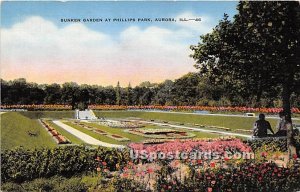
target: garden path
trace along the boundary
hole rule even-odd
[[[100,141],[78,130],[70,126],[65,124],[62,122],[58,120],[53,121],[53,123],[54,123],[60,127],[64,129],[75,136],[82,140],[86,143],[88,144],[101,146],[113,148],[125,148],[125,146],[121,145],[112,144]]]

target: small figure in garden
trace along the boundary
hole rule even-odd
[[[253,135],[259,137],[267,137],[268,135],[268,130],[270,130],[274,135],[274,131],[273,131],[269,122],[265,120],[265,115],[263,114],[259,114],[259,120],[256,121],[254,125],[253,131]]]
[[[277,133],[274,135],[279,136],[286,136],[287,134],[287,125],[286,116],[284,112],[282,111],[278,113],[280,114],[279,115],[280,119],[277,126]]]

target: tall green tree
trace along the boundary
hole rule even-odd
[[[57,104],[61,103],[61,88],[59,84],[51,84],[49,85],[45,85],[45,95],[44,102],[47,104]]]
[[[121,105],[121,89],[119,81],[118,82],[116,88],[116,105]]]
[[[222,81],[228,83],[233,90],[243,95],[255,95],[258,102],[264,92],[272,92],[279,85],[281,92],[284,112],[290,117],[291,111],[290,96],[298,85],[299,87],[300,72],[299,55],[300,29],[299,2],[252,2],[242,1],[237,5],[238,14],[233,17],[233,21],[229,20],[226,14],[212,32],[201,37],[201,41],[195,46],[190,46],[193,51],[192,57],[196,60],[195,67],[199,69],[200,73],[208,76],[216,81]]]
[[[171,80],[165,80],[164,82],[158,85],[158,89],[157,93],[156,93],[154,98],[155,104],[164,105],[172,105],[173,103],[172,90],[174,86],[174,82]]]
[[[78,84],[74,82],[67,82],[63,84],[61,89],[62,101],[64,104],[68,104],[72,106],[72,109],[74,109],[76,108],[79,101],[80,92],[80,88]]]
[[[172,95],[174,95],[174,104],[179,105],[195,105],[199,95],[197,84],[198,86],[200,79],[199,80],[199,75],[195,73],[189,73],[180,78],[175,80],[172,91]]]
[[[132,105],[133,103],[133,90],[130,83],[129,83],[128,87],[126,89],[126,105]]]

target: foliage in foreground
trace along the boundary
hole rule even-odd
[[[282,152],[288,151],[287,150],[287,141],[286,139],[282,139],[276,140],[276,138],[269,137],[271,138],[264,140],[248,140],[244,142],[251,147],[253,151],[257,151],[256,150],[266,146],[268,147],[268,151],[274,151],[278,150]]]
[[[67,191],[80,192],[87,191],[88,189],[88,185],[82,181],[82,179],[77,177],[67,178],[55,176],[56,177],[48,178],[41,178],[30,182],[18,183],[9,182],[2,185],[1,189],[6,192],[26,192],[30,191],[53,192]]]
[[[131,162],[128,151],[126,150],[122,151],[100,147],[96,149],[82,146],[69,146],[53,149],[45,149],[27,150],[23,148],[3,151],[1,161],[2,169],[1,176],[3,184],[2,191],[70,191],[79,192],[92,191],[96,192],[125,191],[206,191],[214,192],[225,191],[280,191],[287,192],[299,190],[300,169],[295,156],[293,165],[285,168],[269,162],[266,156],[262,156],[262,161],[252,160],[237,161],[226,159],[224,161],[186,160],[158,160],[151,163]],[[271,150],[278,150],[283,143],[277,143],[274,141],[270,143],[255,142],[251,143],[254,151],[259,150],[265,146]],[[242,146],[246,144],[236,143]]]
[[[250,191],[255,192],[266,191],[279,192],[283,191],[288,192],[299,190],[298,182],[300,179],[300,173],[299,164],[289,168],[282,168],[273,163],[265,163],[255,164],[247,162],[236,167],[213,169],[199,170],[191,167],[191,174],[182,181],[177,177],[172,175],[172,173],[165,173],[165,176],[159,176],[156,187],[157,191],[200,191],[218,192],[221,191]]]
[[[59,176],[55,176],[50,178],[42,178],[36,179],[32,181],[21,183],[8,182],[3,184],[0,189],[5,192],[27,192],[31,191],[48,192],[109,192],[122,192],[126,191],[131,192],[135,191],[136,192],[145,192],[150,190],[145,190],[145,186],[137,182],[130,179],[122,178],[118,177],[110,179],[106,179],[102,177],[95,175],[91,175],[87,176],[77,176],[69,178]]]
[[[117,170],[116,165],[117,163],[121,168],[125,163],[129,161],[129,155],[128,151],[120,151],[116,149],[109,149],[101,147],[97,149],[89,148],[82,146],[68,146],[64,147],[59,147],[52,149],[39,149],[31,150],[22,148],[18,148],[13,150],[5,150],[1,152],[1,181],[4,182],[8,181],[21,182],[31,180],[36,178],[49,177],[56,175],[65,176],[69,177],[78,174],[82,173],[95,172],[97,164],[95,160],[98,156],[107,163],[107,168],[111,171]]]
[[[7,182],[2,185],[2,190],[7,192],[12,191],[44,191],[61,191],[84,192],[88,191],[99,192],[110,192],[115,191],[119,192],[130,191],[143,192],[148,191],[171,192],[192,191],[196,191],[200,192],[205,191],[211,192],[230,191],[235,191],[244,192],[248,191],[259,192],[265,191],[280,192],[291,192],[299,190],[300,170],[299,165],[295,164],[291,167],[286,168],[280,167],[273,163],[257,163],[245,162],[237,166],[226,168],[221,168],[199,169],[199,167],[190,166],[188,173],[183,177],[174,174],[182,165],[175,166],[167,163],[155,172],[148,172],[149,175],[152,174],[156,175],[153,187],[150,188],[136,179],[136,174],[133,169],[130,174],[125,176],[124,174],[118,175],[122,170],[115,172],[114,176],[108,178],[94,174],[87,176],[80,176],[68,178],[57,176],[45,179],[38,179],[28,182],[19,183]]]

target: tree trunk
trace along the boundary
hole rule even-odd
[[[286,116],[286,120],[287,132],[287,145],[289,161],[291,160],[294,154],[296,154],[296,150],[294,145],[293,144],[293,129],[291,117],[291,106],[290,102],[291,90],[289,85],[290,84],[286,82],[283,86],[282,98],[283,104],[283,110]]]
[[[262,91],[262,85],[261,80],[259,80],[256,94],[256,99],[254,107],[258,108],[256,107],[262,107],[261,104],[261,98],[263,89]],[[259,78],[262,78],[260,76],[259,74]]]
[[[284,83],[283,86],[282,98],[283,106],[283,110],[287,117],[287,119],[288,121],[292,122],[291,119],[291,105],[290,103],[291,91],[289,83]]]
[[[259,90],[256,97],[256,101],[254,107],[258,108],[259,107],[263,107],[261,105],[261,101],[262,91],[260,88]]]

